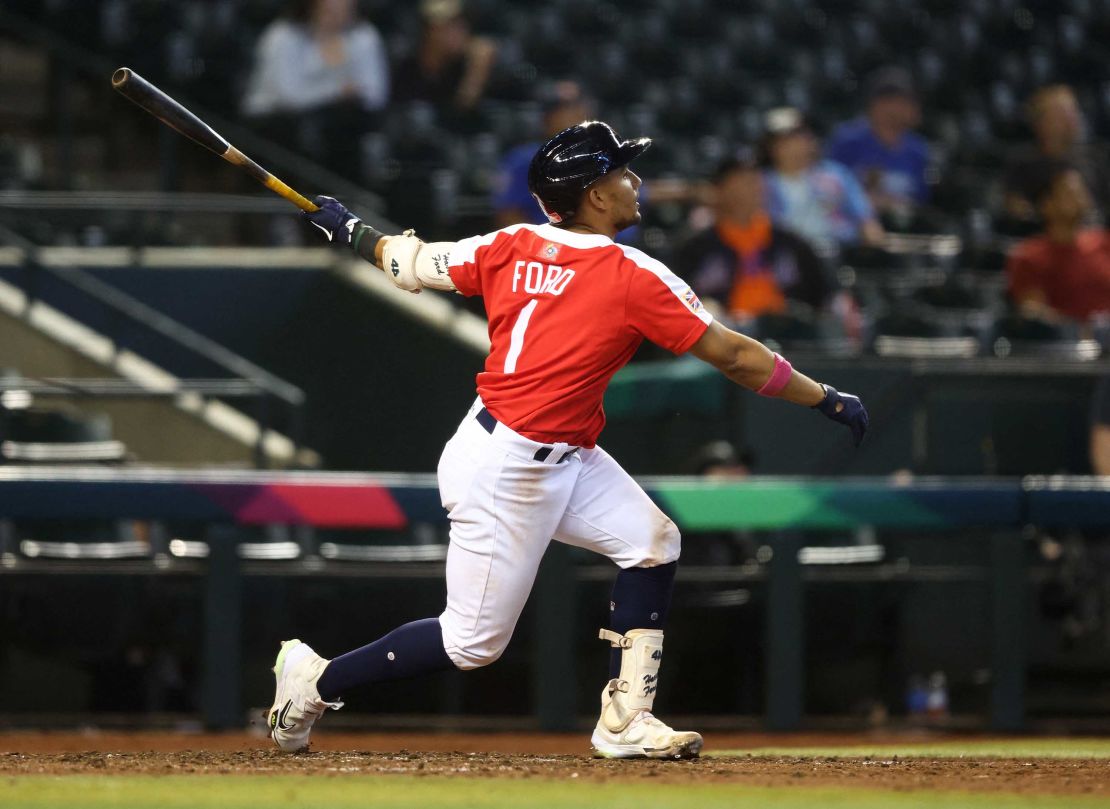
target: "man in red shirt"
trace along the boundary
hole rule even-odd
[[[1101,228],[1084,228],[1083,224],[1093,205],[1090,193],[1080,172],[1065,161],[1045,165],[1031,181],[1033,200],[1045,224],[1042,234],[1019,243],[1011,253],[1007,266],[1011,297],[1022,312],[1029,315],[1054,319],[1063,317],[1082,322],[1087,321],[1094,313],[1110,311],[1110,232]]]
[[[596,441],[604,425],[603,394],[612,375],[628,362],[644,338],[679,354],[691,351],[745,388],[812,407],[850,428],[858,446],[868,422],[860,399],[812,381],[763,346],[714,322],[690,288],[661,263],[612,239],[621,230],[639,222],[639,178],[627,166],[651,144],[648,139],[621,142],[606,124],[588,121],[558,133],[535,153],[528,183],[550,224],[521,224],[454,243],[423,243],[410,233],[387,237],[361,222],[334,199],[317,197],[321,210],[306,216],[310,223],[383,269],[399,288],[415,292],[425,287],[482,296],[488,316],[491,351],[477,380],[478,398],[445,448],[437,470],[441,496],[451,523],[447,564],[447,605],[441,616],[408,623],[370,644],[329,661],[298,640],[284,642],[275,665],[277,690],[270,717],[272,739],[285,751],[305,748],[313,722],[349,688],[448,668],[471,669],[496,661],[508,643],[550,539],[602,553],[619,566],[610,604],[610,627],[599,634],[611,643],[610,677],[601,694],[601,715],[590,741],[597,756],[687,758],[698,756],[703,740],[696,732],[673,730],[652,714],[680,539],[677,527]]]

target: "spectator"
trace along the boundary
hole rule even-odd
[[[500,164],[492,201],[497,227],[505,227],[522,222],[543,224],[548,221],[528,190],[527,175],[531,159],[543,141],[533,141],[516,147],[508,152]],[[573,81],[558,81],[541,93],[544,110],[544,139],[591,117],[594,112],[594,104],[584,93],[580,85]],[[703,193],[702,185],[681,179],[657,179],[644,180],[640,193],[641,208],[647,209],[651,204],[684,203],[699,201]],[[618,234],[617,242],[634,243],[640,236],[641,226],[633,226]]]
[[[493,200],[496,224],[499,228],[523,222],[543,225],[547,220],[539,206],[529,192],[527,178],[530,162],[541,144],[531,141],[511,149],[500,164]],[[544,98],[543,140],[592,116],[592,105],[584,95],[579,85],[571,80],[554,83]]]
[[[258,40],[254,64],[242,105],[245,115],[252,117],[275,138],[346,174],[361,163],[360,140],[352,135],[374,128],[374,113],[385,106],[389,92],[389,71],[382,39],[372,24],[358,19],[355,0],[295,0],[286,16],[271,23]]]
[[[871,82],[866,116],[839,126],[830,137],[826,156],[850,168],[868,193],[874,207],[881,213],[890,212],[902,214],[927,201],[929,193],[926,176],[929,160],[928,143],[913,131],[921,122],[920,105],[909,73],[899,68],[887,68],[876,73]]]
[[[824,263],[802,238],[773,224],[764,207],[764,181],[756,160],[742,156],[725,159],[717,169],[713,179],[715,223],[689,240],[679,251],[683,277],[687,278],[706,304],[735,319],[746,319],[764,314],[786,312],[788,299],[803,302],[816,309],[824,304],[831,291]]]
[[[819,142],[801,113],[795,108],[777,108],[768,112],[765,121],[765,159],[770,164],[766,176],[767,208],[773,222],[808,240],[824,253],[836,253],[840,245],[858,244],[878,245],[884,239],[884,232],[863,189],[852,173],[841,164],[819,158]]]
[[[1110,476],[1110,376],[1106,376],[1101,382],[1096,391],[1092,411],[1092,422],[1090,438],[1090,457],[1093,474],[1104,476]]]
[[[698,449],[693,456],[690,462],[692,473],[700,477],[717,480],[740,479],[751,477],[754,464],[754,454],[748,449],[739,450],[727,440],[720,439],[709,442]]]
[[[1093,203],[1082,174],[1069,163],[1057,161],[1040,165],[1035,177],[1029,178],[1032,200],[1043,221],[1043,233],[1018,243],[1010,255],[1007,266],[1011,298],[1023,314],[1044,319],[1068,318],[1084,323],[1096,312],[1110,311],[1110,233],[1104,229],[1084,227],[1084,222]]]
[[[264,116],[276,113],[306,113],[337,103],[353,101],[369,112],[385,107],[389,93],[389,73],[382,38],[370,23],[356,19],[356,0],[298,0],[291,4],[289,15],[270,24],[261,36],[256,50],[254,66],[243,103],[244,112],[251,116]]]
[[[423,26],[420,41],[416,50],[397,67],[394,101],[423,100],[434,104],[441,109],[465,113],[475,108],[483,96],[497,53],[496,45],[487,38],[473,35],[463,12],[461,0],[423,0],[421,7]]]
[[[1034,178],[1041,174],[1045,166],[1061,160],[1069,161],[1082,175],[1088,189],[1093,191],[1098,206],[1090,208],[1093,221],[1099,221],[1099,213],[1106,210],[1110,188],[1110,169],[1104,152],[1084,142],[1086,125],[1074,91],[1067,85],[1057,84],[1044,87],[1034,93],[1027,105],[1027,114],[1035,142],[1018,148],[1011,156],[1005,177],[1005,205],[1007,215],[1021,223],[1035,223],[1037,216],[1035,203],[1032,199]]]

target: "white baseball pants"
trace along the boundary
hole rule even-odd
[[[561,463],[556,462],[569,447],[557,444],[545,461],[534,461],[535,452],[544,445],[526,438],[498,422],[491,434],[474,418],[483,405],[479,399],[444,448],[438,467],[438,479],[442,503],[450,512],[450,543],[446,562],[447,606],[440,618],[445,650],[458,669],[470,669],[493,663],[505,650],[531,589],[543,555],[551,539],[604,554],[622,568],[656,566],[678,560],[681,540],[676,526],[607,452],[600,448],[582,449]]]

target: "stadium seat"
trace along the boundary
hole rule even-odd
[[[801,345],[816,346],[820,337],[816,322],[816,315],[812,308],[797,302],[792,302],[788,311],[783,313],[771,313],[762,315],[757,318],[754,333],[762,340],[772,340],[781,346],[788,347]]]
[[[1053,323],[1016,314],[1010,314],[999,318],[992,333],[991,350],[994,355],[1000,357],[1031,357],[1043,360],[1072,361],[1088,361],[1098,359],[1102,354],[1102,347],[1096,339],[1080,338],[1078,327],[1070,323]]]

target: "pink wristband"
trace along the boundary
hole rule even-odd
[[[785,388],[791,378],[793,371],[790,362],[777,353],[773,353],[774,359],[774,365],[773,370],[769,378],[756,392],[760,395],[771,397],[775,396]]]

